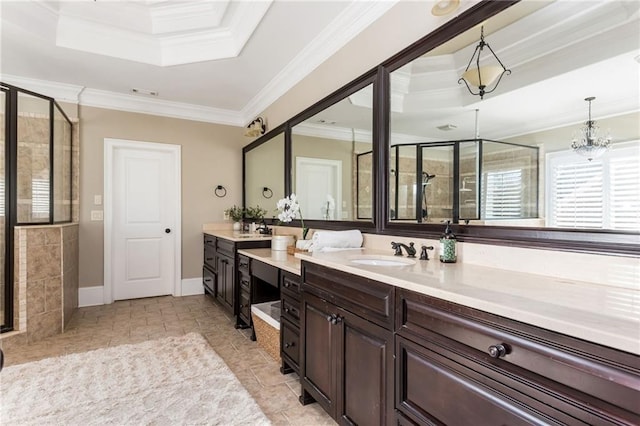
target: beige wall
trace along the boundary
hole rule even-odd
[[[90,107],[79,106],[81,153],[80,176],[80,268],[79,275],[80,287],[103,286],[103,222],[90,221],[90,210],[102,210],[104,206],[94,206],[94,195],[103,195],[103,138],[113,138],[181,145],[182,167],[182,278],[192,278],[201,277],[202,257],[202,224],[221,221],[223,217],[223,210],[233,205],[241,203],[242,180],[241,171],[242,146],[247,145],[247,140],[243,137],[241,128],[170,118]],[[227,189],[227,197],[217,198],[212,192],[219,183]]]

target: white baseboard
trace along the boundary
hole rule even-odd
[[[198,278],[182,279],[182,283],[181,296],[189,296],[193,295],[204,294],[203,282],[202,277],[196,277]]]
[[[78,301],[79,307],[95,306],[104,304],[104,286],[94,286],[92,287],[80,287],[78,291]]]
[[[79,301],[79,307],[95,306],[104,304],[104,286],[94,286],[92,287],[80,287],[78,291]],[[181,296],[187,296],[203,294],[204,290],[202,282],[202,277],[186,279],[181,279]]]

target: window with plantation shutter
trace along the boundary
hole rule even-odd
[[[484,211],[482,217],[489,219],[522,218],[523,191],[522,182],[522,169],[515,169],[513,170],[490,171],[485,173],[484,199],[483,206]]]
[[[640,146],[636,143],[615,147],[599,158],[589,161],[571,151],[547,154],[547,206],[546,225],[553,227],[599,229],[640,230]]]
[[[34,178],[32,181],[32,217],[37,218],[48,217],[50,208],[49,201],[49,193],[50,191],[48,179],[42,179]]]

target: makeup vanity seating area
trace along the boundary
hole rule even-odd
[[[282,374],[294,371],[300,375],[302,405],[316,401],[340,424],[380,425],[545,424],[640,424],[640,321],[638,317],[637,289],[572,280],[466,263],[444,264],[435,259],[417,260],[413,265],[379,266],[354,263],[359,259],[393,259],[392,250],[378,247],[327,253],[297,253],[295,257],[265,248],[241,248],[235,260],[250,259],[248,271],[275,268],[282,309],[280,333]]]

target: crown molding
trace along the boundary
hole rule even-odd
[[[335,19],[310,43],[300,53],[253,98],[248,102],[242,110],[242,115],[247,121],[263,112],[268,107],[308,75],[316,68],[395,5],[399,0],[369,2],[365,1],[352,3]]]
[[[177,102],[146,98],[135,95],[122,94],[94,89],[85,89],[80,96],[80,105],[119,110],[131,112],[149,114],[167,117],[234,126],[242,126],[244,121],[239,112],[235,111]]]
[[[79,96],[85,87],[71,84],[33,79],[19,76],[4,74],[0,74],[0,81],[22,88],[41,94],[54,98],[57,101],[78,104],[79,102]]]

